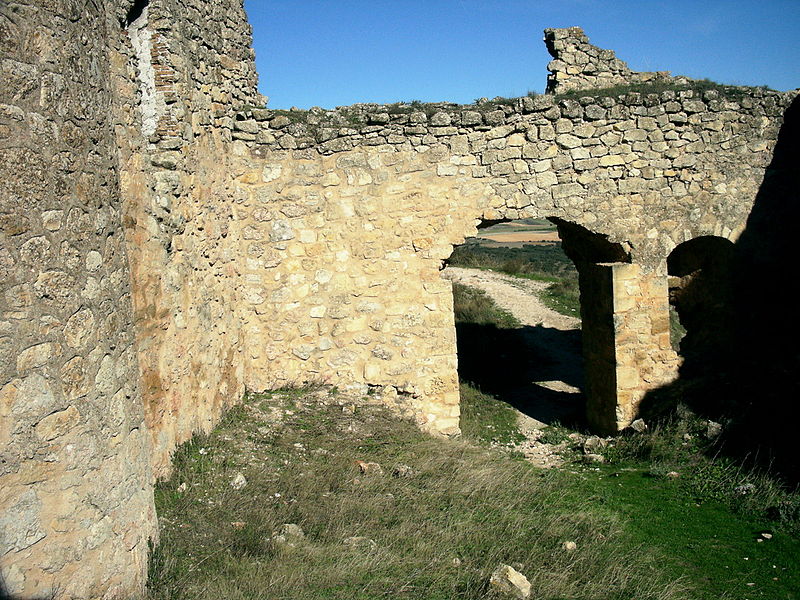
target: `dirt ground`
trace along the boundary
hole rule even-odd
[[[543,427],[561,422],[583,411],[584,400],[579,386],[582,382],[582,359],[579,346],[574,343],[580,324],[580,319],[559,314],[543,304],[538,295],[548,287],[549,283],[516,278],[492,271],[449,267],[443,271],[443,278],[484,291],[500,307],[511,313],[522,323],[528,349],[533,352],[546,355],[550,363],[544,371],[552,376],[547,379],[540,379],[535,372],[529,381],[502,399],[517,410],[520,430],[528,438],[514,449],[523,453],[532,462],[543,467],[552,467],[561,464],[558,447],[538,442]]]
[[[525,279],[517,278],[493,271],[452,267],[447,267],[443,272],[443,277],[455,282],[482,290],[488,295],[502,308],[514,315],[523,325],[540,326],[562,330],[578,329],[580,324],[580,319],[560,314],[545,306],[539,298],[539,294],[548,287],[549,283]]]

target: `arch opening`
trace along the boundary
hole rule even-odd
[[[673,323],[672,332],[677,350],[683,358],[682,375],[703,376],[716,371],[730,360],[729,352],[733,345],[734,318],[732,269],[734,244],[725,238],[714,236],[702,236],[679,244],[668,256],[667,261],[670,305],[679,319],[680,329]]]
[[[559,423],[584,428],[587,424],[601,430],[613,429],[616,399],[614,378],[608,375],[614,352],[613,289],[606,284],[609,265],[630,262],[630,253],[625,247],[572,222],[553,217],[545,219],[499,220],[480,223],[477,236],[456,247],[445,263],[444,276],[453,282],[459,377],[462,388],[462,412],[468,416],[470,386],[476,387],[543,424]],[[501,310],[493,307],[486,295],[492,295]]]
[[[461,391],[462,429],[469,431],[474,402],[486,402],[485,395],[489,395],[539,422],[540,426],[556,423],[581,425],[584,419],[583,380],[580,335],[578,277],[574,264],[563,252],[557,229],[548,219],[498,219],[479,223],[478,234],[456,247],[446,261],[443,276],[453,282],[453,292],[459,379]]]

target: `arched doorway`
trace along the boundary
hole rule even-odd
[[[578,276],[574,264],[564,253],[556,226],[549,219],[529,219],[483,221],[478,227],[478,235],[457,246],[445,264],[444,277],[453,281],[454,306],[459,376],[462,383],[462,403],[472,386],[512,406],[542,425],[557,423],[579,425],[584,422],[585,406],[582,390],[584,384],[580,339]]]
[[[729,362],[734,333],[732,264],[734,245],[727,239],[715,236],[701,236],[679,244],[667,257],[670,303],[676,311],[686,335],[680,340],[679,352],[683,359],[682,373],[689,376],[706,375],[719,371],[719,366]]]

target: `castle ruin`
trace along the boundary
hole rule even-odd
[[[197,431],[207,431],[242,394],[310,381],[373,392],[380,401],[434,434],[459,433],[459,403],[451,285],[439,275],[443,260],[483,223],[524,218],[552,218],[580,273],[589,420],[602,433],[618,432],[634,419],[644,394],[675,379],[680,360],[669,343],[669,280],[693,271],[670,271],[672,253],[711,239],[734,244],[745,229],[795,93],[740,89],[733,95],[688,89],[646,93],[557,95],[630,82],[669,81],[667,73],[635,74],[611,52],[591,46],[579,28],[547,30],[544,37],[552,55],[549,95],[473,105],[359,105],[332,110],[270,111],[257,91],[251,33],[241,0],[25,0],[0,6],[0,505],[0,597],[126,598],[143,590],[149,541],[157,537],[152,482],[168,473],[172,450]]]

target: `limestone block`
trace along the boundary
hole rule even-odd
[[[581,195],[584,191],[581,185],[574,183],[566,183],[553,186],[552,191],[552,195],[554,199],[561,199],[573,196]]]
[[[96,332],[94,313],[89,308],[85,308],[78,311],[69,318],[64,328],[64,335],[68,346],[72,348],[80,348],[86,345],[92,341]]]
[[[29,347],[22,351],[17,358],[16,364],[17,372],[22,373],[34,369],[43,367],[56,355],[60,353],[60,346],[54,343],[46,342]]]
[[[581,145],[581,139],[571,134],[565,134],[567,133],[556,136],[556,143],[562,148],[570,149],[575,148]]]
[[[49,415],[43,419],[35,426],[34,430],[37,436],[43,441],[48,442],[64,435],[72,430],[78,423],[80,419],[80,413],[74,406],[70,406],[66,409]]]

